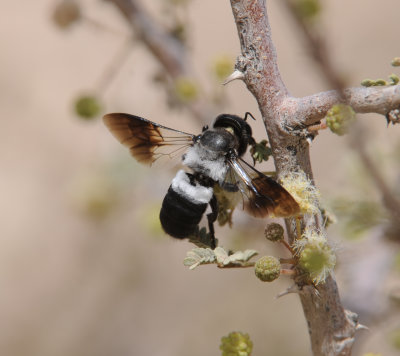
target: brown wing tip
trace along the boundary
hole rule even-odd
[[[273,210],[273,214],[277,217],[281,217],[286,218],[295,216],[299,214],[300,212],[300,207],[296,201],[291,197],[291,202],[286,196],[286,201],[283,203],[278,204]]]
[[[260,195],[254,195],[248,199],[245,204],[245,210],[251,215],[258,218],[263,218],[267,216],[272,214],[274,209],[273,202],[273,201],[266,196]]]

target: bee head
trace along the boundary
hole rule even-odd
[[[246,152],[248,144],[252,141],[252,131],[250,126],[245,120],[240,117],[236,115],[228,114],[221,114],[214,120],[213,128],[223,128],[232,134],[238,139],[239,145],[237,149],[238,156],[242,156]]]

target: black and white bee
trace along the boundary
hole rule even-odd
[[[179,170],[172,182],[163,201],[160,213],[161,224],[166,233],[173,237],[180,239],[191,237],[198,229],[199,223],[209,204],[212,210],[207,216],[212,249],[216,247],[213,224],[218,216],[218,202],[214,193],[214,188],[217,183],[224,191],[237,192],[243,195],[244,208],[252,215],[256,217],[264,217],[272,213],[277,217],[286,217],[296,215],[299,211],[299,206],[292,196],[276,181],[260,172],[241,158],[245,153],[249,145],[255,145],[250,126],[246,120],[250,113],[246,113],[244,119],[238,116],[229,114],[221,114],[215,120],[211,128],[204,126],[201,134],[195,135],[166,127],[137,116],[121,113],[106,114],[103,119],[105,124],[111,132],[121,143],[129,148],[132,155],[137,161],[150,165],[163,156],[171,156],[182,148],[187,148],[182,157],[183,165],[190,169],[190,173],[183,170]]]

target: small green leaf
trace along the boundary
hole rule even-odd
[[[209,248],[195,248],[188,252],[184,261],[184,265],[189,267],[189,269],[193,269],[200,265],[204,264],[208,264],[215,263],[220,267],[247,267],[253,265],[249,260],[254,256],[258,254],[258,251],[252,250],[238,251],[232,254],[228,253],[226,250],[221,247],[217,247],[213,250]]]
[[[251,147],[250,152],[252,156],[253,160],[254,163],[258,162],[260,163],[264,161],[267,161],[272,154],[272,150],[268,145],[267,147],[268,142],[267,140],[263,140],[258,143],[256,143]]]
[[[201,264],[206,264],[213,263],[215,260],[215,256],[214,251],[209,248],[195,248],[190,251],[188,251],[186,257],[183,262],[184,265],[189,267],[191,270],[195,268]]]

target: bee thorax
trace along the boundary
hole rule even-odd
[[[193,170],[194,172],[202,174],[208,177],[217,182],[222,182],[224,179],[228,169],[225,159],[225,155],[218,153],[213,152],[213,155],[206,149],[199,145],[195,145],[189,149],[183,157],[182,163]]]

